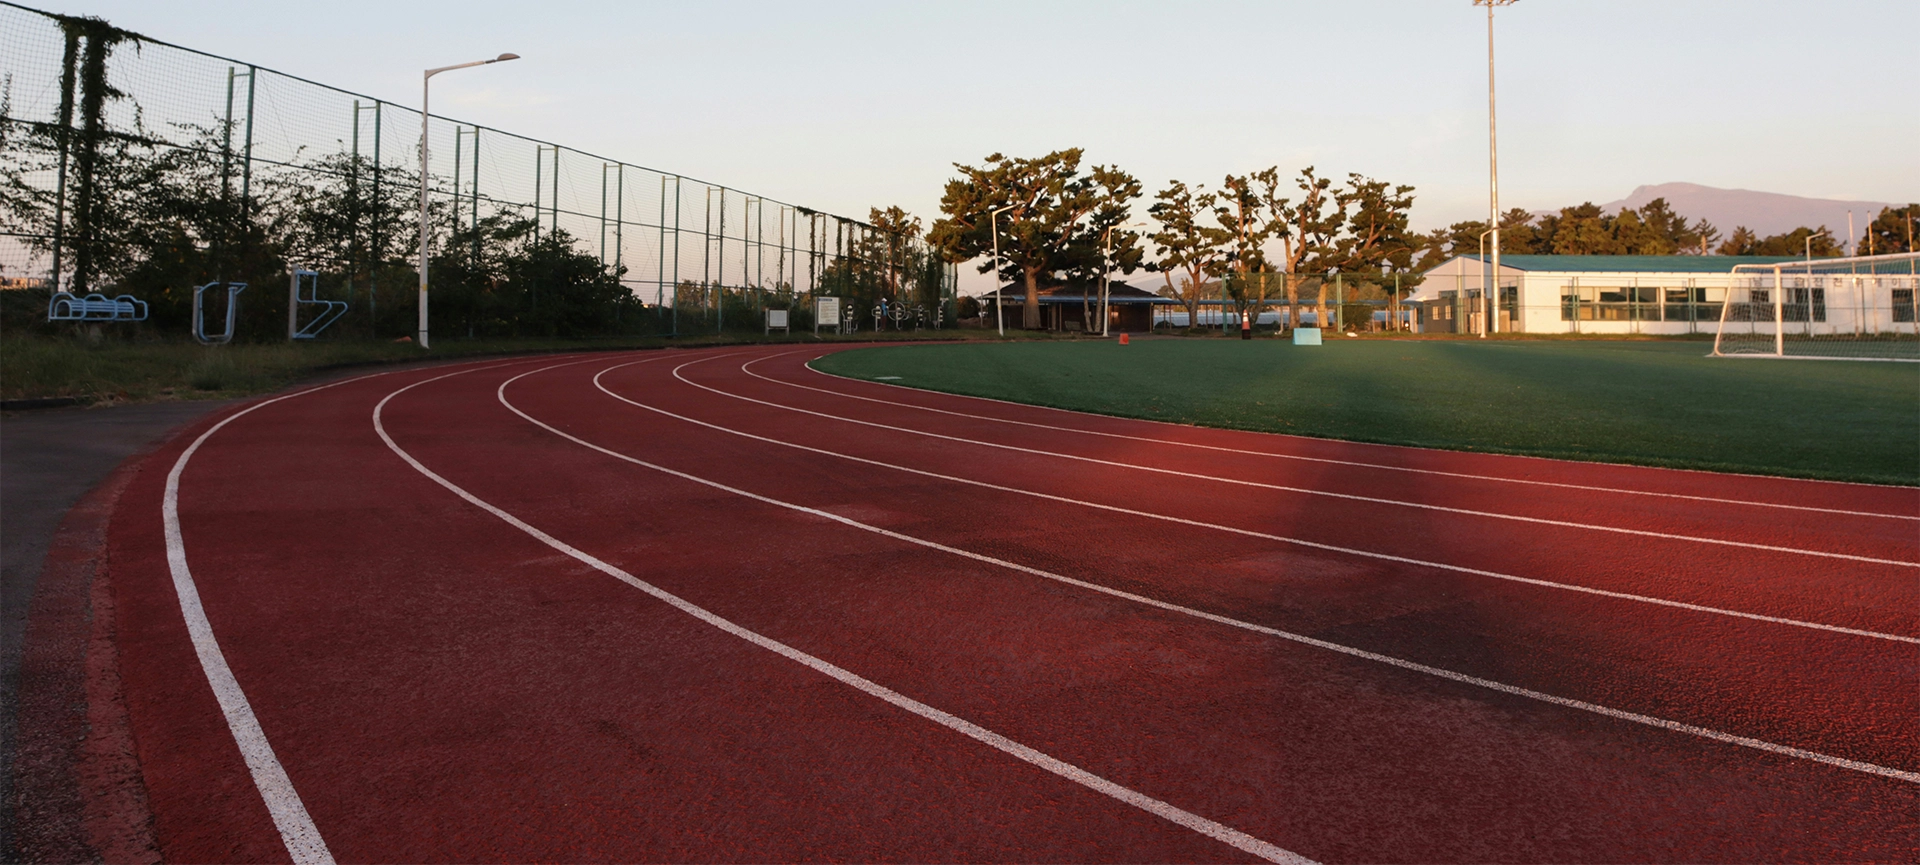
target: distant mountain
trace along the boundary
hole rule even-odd
[[[1691,183],[1667,183],[1637,187],[1627,198],[1600,205],[1607,213],[1614,213],[1623,208],[1638,208],[1657,198],[1665,198],[1674,210],[1690,219],[1707,219],[1726,236],[1738,226],[1745,226],[1763,237],[1787,232],[1802,226],[1826,226],[1840,241],[1857,240],[1864,228],[1884,207],[1897,206],[1882,202],[1821,199],[1747,190],[1715,188]],[[1853,211],[1854,229],[1852,237],[1848,236],[1848,210]]]

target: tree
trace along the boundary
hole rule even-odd
[[[1670,204],[1663,198],[1656,198],[1636,211],[1622,210],[1621,217],[1634,213],[1652,238],[1657,238],[1649,245],[1659,250],[1640,254],[1704,254],[1713,242],[1719,238],[1719,231],[1704,219],[1689,223],[1685,217],[1672,210]]]
[[[929,229],[929,241],[952,261],[968,260],[993,252],[996,227],[990,214],[998,208],[1009,207],[999,224],[1000,250],[1006,264],[995,276],[1002,285],[1012,276],[1022,279],[1025,289],[1023,327],[1034,330],[1041,326],[1037,293],[1042,282],[1071,267],[1074,244],[1087,244],[1086,223],[1098,210],[1139,196],[1139,183],[1120,169],[1096,165],[1088,175],[1080,172],[1081,148],[1069,148],[1034,159],[1013,158],[994,152],[981,167],[954,164],[964,176],[948,182],[940,205],[945,216]],[[997,263],[990,261],[980,266],[981,273],[995,272]]]
[[[1754,248],[1758,243],[1759,239],[1756,233],[1745,226],[1737,226],[1733,234],[1714,251],[1719,255],[1731,255],[1750,254],[1743,251]]]
[[[1286,200],[1277,198],[1278,172],[1276,167],[1242,176],[1226,175],[1213,213],[1233,250],[1227,254],[1227,268],[1232,276],[1222,285],[1222,301],[1232,300],[1241,319],[1251,325],[1265,308],[1271,290],[1267,276],[1271,269],[1264,253],[1265,242],[1271,237],[1279,220],[1273,219],[1271,205],[1276,202],[1283,208]]]
[[[1798,256],[1810,254],[1815,257],[1835,257],[1845,254],[1842,245],[1827,228],[1812,229],[1804,226],[1782,234],[1761,238],[1744,226],[1739,226],[1731,238],[1717,249],[1719,255]]]
[[[1168,293],[1187,307],[1189,326],[1198,322],[1198,307],[1209,278],[1224,274],[1224,248],[1232,239],[1225,230],[1205,224],[1204,217],[1212,211],[1219,196],[1198,186],[1190,189],[1181,181],[1172,181],[1168,187],[1156,194],[1156,200],[1148,212],[1159,225],[1159,230],[1149,236],[1159,260],[1155,266],[1164,274]],[[1180,284],[1175,282],[1176,271],[1183,275]]]
[[[1414,187],[1407,185],[1392,185],[1350,172],[1346,188],[1335,195],[1342,208],[1350,210],[1344,236],[1335,243],[1335,254],[1341,271],[1370,277],[1396,269],[1404,270],[1410,267],[1417,239],[1408,229]],[[1399,300],[1397,292],[1390,292],[1389,297],[1396,309]],[[1384,278],[1380,286],[1387,291]]]
[[[883,270],[889,296],[896,298],[901,296],[902,281],[912,269],[911,252],[921,233],[922,227],[920,219],[909,214],[897,205],[883,209],[870,207],[869,220],[876,231],[868,237],[874,248],[870,257],[876,259]]]
[[[1415,238],[1408,232],[1409,214],[1414,198],[1412,185],[1393,185],[1350,173],[1346,188],[1335,194],[1341,209],[1351,211],[1347,218],[1346,235],[1335,244],[1338,266],[1345,272],[1362,272],[1378,270],[1384,263],[1404,267],[1410,262]]]
[[[1915,251],[1915,222],[1920,220],[1920,204],[1911,203],[1902,208],[1884,208],[1865,229],[1856,250],[1856,254],[1889,254]]]
[[[1108,167],[1095,167],[1092,172],[1094,181],[1103,192],[1083,231],[1077,233],[1066,254],[1065,278],[1069,284],[1082,286],[1082,319],[1092,330],[1094,300],[1098,295],[1098,288],[1106,284],[1109,268],[1128,274],[1140,268],[1144,257],[1141,234],[1125,227],[1131,216],[1131,200],[1142,195],[1141,185],[1136,179]]]
[[[1303,273],[1319,274],[1336,264],[1333,242],[1347,219],[1344,207],[1330,191],[1331,179],[1317,177],[1313,165],[1303,169],[1295,182],[1303,196],[1297,205],[1285,199],[1277,199],[1271,209],[1274,219],[1273,236],[1282,243],[1282,261],[1286,278],[1290,328],[1299,326],[1298,283]],[[1326,286],[1324,279],[1319,282],[1315,321],[1324,327],[1327,320],[1326,305]]]

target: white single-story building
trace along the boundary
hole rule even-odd
[[[1677,334],[1714,332],[1736,276],[1732,272],[1736,265],[1769,265],[1803,261],[1796,257],[1759,256],[1509,255],[1501,256],[1498,277],[1500,290],[1498,330],[1537,333]],[[1422,307],[1418,328],[1423,332],[1476,332],[1483,327],[1482,299],[1488,279],[1479,255],[1461,255],[1425,272],[1423,281],[1409,299]],[[1754,275],[1747,273],[1738,278],[1751,281]]]

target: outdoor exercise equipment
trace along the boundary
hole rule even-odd
[[[313,339],[348,311],[348,303],[341,301],[327,300],[318,298],[318,271],[295,269],[292,273],[289,292],[288,317],[288,340]],[[298,324],[299,308],[303,305],[320,307],[314,316],[303,327]]]
[[[195,287],[192,302],[192,318],[193,334],[198,341],[205,345],[225,344],[230,342],[234,336],[237,317],[237,296],[248,287],[246,283],[230,282],[212,282],[207,284]],[[206,332],[203,310],[204,306],[203,297],[206,290],[225,286],[227,300],[224,331],[216,335],[210,335]]]
[[[95,292],[79,298],[70,292],[62,291],[54,294],[49,304],[47,321],[110,322],[131,322],[144,321],[148,316],[148,303],[125,294],[112,298]]]

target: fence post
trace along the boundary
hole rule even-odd
[[[1334,319],[1336,331],[1344,332],[1345,328],[1344,315],[1344,297],[1343,274],[1335,271],[1335,298],[1336,302]]]
[[[79,35],[76,30],[66,30],[61,83],[61,101],[58,109],[59,141],[59,154],[56,185],[50,286],[53,292],[60,291],[60,278],[65,241],[64,235],[66,194],[78,52]]]
[[[624,285],[620,278],[621,269],[623,261],[623,219],[624,163],[616,163],[615,192],[615,244],[614,271],[616,282]]]
[[[679,303],[680,261],[681,236],[680,221],[682,207],[681,198],[683,179],[676,175],[674,179],[674,226],[673,230],[674,244],[674,256],[673,283],[676,288],[676,300],[672,307],[671,320],[671,336],[677,338],[677,316]]]
[[[477,125],[472,128],[472,159],[470,209],[471,223],[474,229],[473,249],[471,263],[471,267],[478,271],[481,257],[481,239],[478,227],[479,174],[480,129]]]
[[[251,208],[250,187],[254,121],[254,114],[257,68],[250,65],[246,74],[249,80],[247,96],[247,116],[243,149],[242,183],[241,202],[243,223],[250,223]]]
[[[457,235],[458,225],[458,210],[462,164],[462,141],[465,133],[456,123],[455,130],[453,165],[452,204],[450,211],[452,231]],[[452,242],[449,238],[449,247]]]
[[[353,299],[354,285],[354,272],[359,262],[358,250],[359,230],[358,164],[359,160],[359,124],[361,107],[358,99],[353,102],[352,141],[348,171],[348,259],[346,271],[346,293],[349,301]]]
[[[368,307],[370,330],[377,335],[377,297],[378,269],[382,251],[378,214],[383,173],[381,165],[381,150],[383,102],[376,100],[373,106],[374,116],[374,163],[373,196],[376,208],[371,233],[371,253]]]

